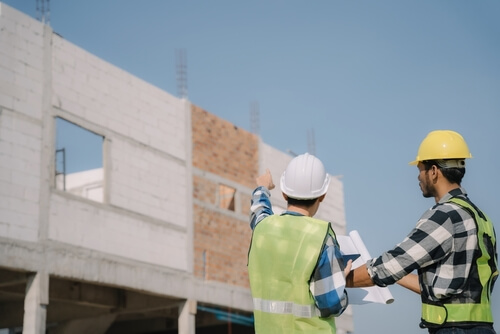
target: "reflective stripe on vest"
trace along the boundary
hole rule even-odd
[[[488,217],[481,213],[472,205],[466,201],[458,198],[453,198],[448,202],[452,202],[460,206],[471,214],[476,223],[478,247],[480,251],[480,255],[472,265],[471,270],[477,270],[479,275],[479,282],[482,288],[480,300],[478,303],[441,304],[439,305],[423,302],[422,307],[422,317],[423,323],[429,327],[449,324],[465,324],[473,322],[481,322],[492,323],[493,319],[490,302],[490,296],[493,283],[498,273],[498,266],[495,254],[496,242],[493,226]],[[484,241],[484,237],[489,238],[492,244],[493,254],[488,253],[488,248]]]
[[[422,313],[422,319],[429,319],[427,322],[432,319],[434,324],[441,325],[446,323],[461,322],[488,322],[492,323],[493,320],[490,303],[486,304],[445,304],[441,306],[437,305],[423,304]]]
[[[254,298],[253,301],[255,310],[264,312],[268,313],[283,314],[291,314],[297,317],[308,318],[317,317],[321,316],[319,310],[313,305],[301,305],[291,302],[277,301],[265,300],[258,298]]]

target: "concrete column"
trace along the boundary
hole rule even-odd
[[[195,334],[196,328],[195,324],[195,320],[197,308],[197,300],[187,300],[181,304],[179,308],[178,329],[178,334]]]
[[[187,177],[186,182],[187,187],[186,196],[186,202],[187,232],[186,254],[188,271],[192,274],[194,269],[194,219],[193,188],[193,153],[192,118],[191,104],[187,99],[183,99],[183,104],[185,116],[185,129],[186,155],[186,166],[187,170],[186,177]]]
[[[44,334],[46,330],[46,310],[49,299],[49,274],[42,272],[38,272],[38,273],[31,275],[28,279],[24,304],[23,334]]]

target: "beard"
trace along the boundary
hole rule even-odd
[[[436,192],[434,187],[432,183],[429,178],[428,174],[426,171],[424,182],[421,181],[420,183],[420,187],[422,192],[423,197],[428,198],[435,197]]]

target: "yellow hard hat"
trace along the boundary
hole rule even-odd
[[[431,160],[454,159],[460,159],[473,158],[464,139],[459,133],[449,130],[434,130],[436,131],[431,131],[421,143],[415,161],[408,163],[411,165],[417,165],[420,161]]]

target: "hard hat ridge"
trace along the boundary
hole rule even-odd
[[[289,197],[297,199],[312,199],[317,198],[323,195],[327,192],[330,180],[330,178],[326,171],[322,162],[318,158],[306,152],[305,154],[299,155],[292,159],[283,173],[280,182],[282,192]]]

